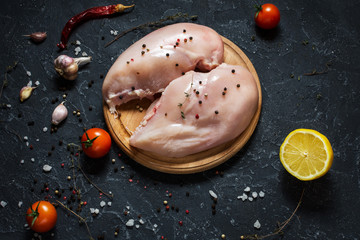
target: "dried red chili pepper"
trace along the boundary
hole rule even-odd
[[[65,49],[68,41],[69,36],[72,30],[81,23],[87,20],[92,19],[99,18],[105,16],[111,15],[111,14],[123,12],[126,9],[130,8],[134,6],[134,4],[129,6],[125,6],[121,4],[116,4],[114,5],[95,7],[88,9],[72,17],[66,24],[62,31],[61,36],[61,41],[56,45],[61,49]]]

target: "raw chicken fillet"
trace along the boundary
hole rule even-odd
[[[178,23],[161,28],[147,35],[132,45],[125,51],[121,54],[110,69],[104,81],[102,91],[103,97],[109,107],[111,113],[116,113],[116,106],[134,99],[147,97],[151,99],[153,95],[164,90],[167,85],[173,80],[191,70],[208,71],[218,66],[223,61],[224,47],[221,37],[213,30],[205,26],[189,23]]]
[[[162,94],[162,96],[151,105],[142,122],[130,138],[130,145],[145,150],[161,155],[169,157],[181,157],[200,152],[229,141],[237,137],[247,128],[257,109],[258,103],[258,91],[256,83],[251,73],[246,69],[240,66],[229,65],[224,63],[208,73],[204,73],[191,71],[171,82]]]

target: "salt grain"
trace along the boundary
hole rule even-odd
[[[255,223],[254,222],[254,226],[256,229],[260,229],[261,227],[261,225],[259,221],[257,219]]]
[[[23,159],[19,162],[22,164],[24,164],[24,160]]]
[[[31,162],[35,162],[35,159],[33,158],[31,158]]]
[[[144,224],[146,222],[142,219],[140,219],[139,222],[140,224]]]
[[[262,198],[265,196],[265,193],[262,191],[259,192],[259,197]]]
[[[28,136],[25,136],[23,137],[24,141],[28,141]]]
[[[244,192],[250,192],[251,188],[250,190],[250,187],[246,187],[244,190]]]
[[[47,132],[48,128],[46,127],[44,127],[43,130],[43,132]]]
[[[0,204],[3,208],[5,208],[7,204],[7,202],[3,201],[1,201]]]
[[[26,71],[26,74],[30,77],[32,75],[30,71]]]
[[[81,42],[78,40],[76,40],[76,45],[81,45]]]
[[[218,197],[216,193],[211,190],[209,190],[209,193],[212,198],[216,198],[217,200]]]
[[[95,209],[94,208],[90,208],[90,212],[92,215],[95,211]]]
[[[134,221],[135,223],[134,219],[130,219],[126,222],[126,226],[129,227],[133,227],[134,225]]]
[[[253,197],[249,196],[251,197],[248,197],[248,199],[250,202],[253,201]]]
[[[50,172],[52,168],[50,165],[45,164],[43,167],[43,171],[46,172]]]
[[[36,86],[39,86],[40,84],[39,80],[38,82],[37,80],[35,83]]]
[[[88,55],[86,52],[82,52],[82,56],[85,57],[89,56]]]
[[[112,206],[112,202],[108,202],[107,204],[110,208]]]
[[[257,198],[258,194],[257,192],[252,192],[252,196],[254,199]]]
[[[99,209],[96,208],[94,211],[95,214],[99,214]]]
[[[23,204],[23,202],[21,201],[19,201],[18,206],[20,209]]]
[[[100,204],[101,207],[104,207],[106,205],[105,201],[101,201]]]

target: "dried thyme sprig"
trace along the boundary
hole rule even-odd
[[[168,21],[175,21],[181,18],[183,18],[187,20],[196,21],[198,17],[199,16],[195,15],[190,16],[189,14],[180,12],[176,14],[171,16],[168,16],[157,21],[145,23],[134,27],[124,31],[119,34],[112,40],[105,45],[105,47],[107,47],[116,41],[120,38],[128,33],[139,29],[143,29],[147,27],[158,27]]]
[[[11,65],[7,66],[4,76],[3,84],[1,85],[0,92],[0,98],[1,98],[3,90],[7,85],[8,87],[8,82],[7,75],[15,69],[18,63],[18,61],[15,61],[13,65]]]
[[[313,71],[309,73],[305,73],[302,75],[307,76],[311,76],[315,75],[324,74],[328,72],[329,70],[329,65],[330,67],[332,63],[331,62],[327,62],[325,65],[325,69],[324,70],[319,72],[315,69],[313,69]]]

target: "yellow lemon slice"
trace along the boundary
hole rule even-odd
[[[299,179],[304,181],[308,181],[316,179],[327,173],[331,167],[333,160],[333,151],[329,140],[322,134],[314,130],[308,129],[296,129],[287,136],[280,148],[280,160],[282,164],[289,173]]]

